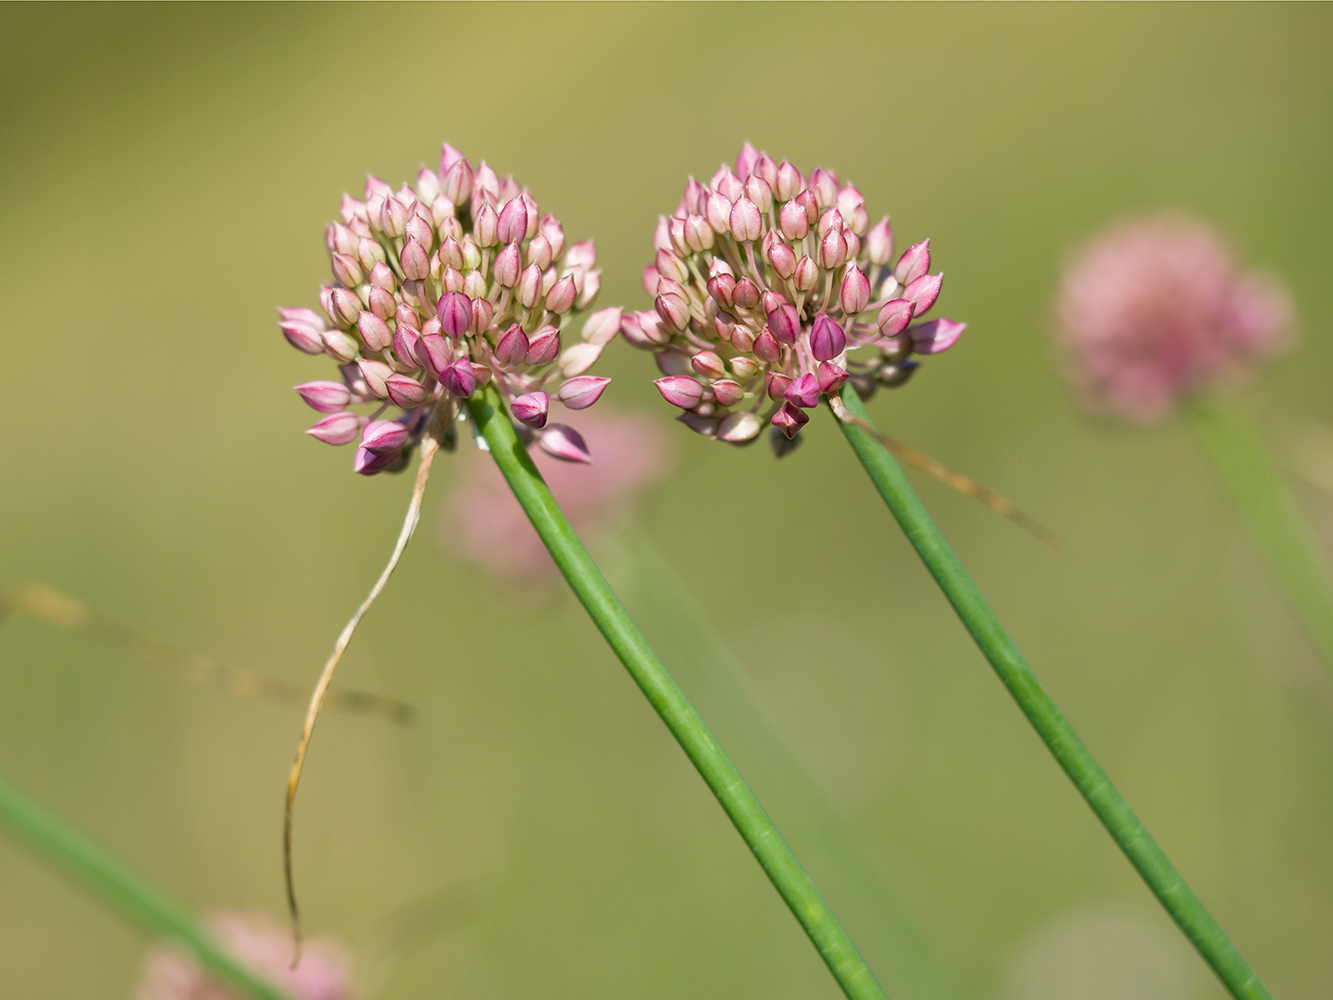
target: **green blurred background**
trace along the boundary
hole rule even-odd
[[[746,139],[803,167],[833,166],[893,220],[901,242],[928,237],[948,280],[943,311],[971,324],[962,344],[871,409],[889,432],[1012,497],[1068,540],[1057,555],[972,501],[918,478],[925,500],[1043,680],[1156,836],[1279,998],[1333,994],[1333,689],[1181,424],[1137,432],[1080,417],[1051,357],[1048,314],[1060,259],[1122,213],[1178,206],[1216,221],[1246,256],[1285,277],[1298,303],[1304,341],[1240,399],[1277,442],[1294,419],[1332,423],[1333,13],[1328,6],[5,6],[0,9],[0,274],[6,366],[0,579],[44,581],[174,644],[295,681],[309,681],[389,552],[410,487],[406,478],[353,476],[349,455],[301,436],[312,416],[289,387],[332,369],[287,347],[275,325],[276,304],[312,304],[328,269],[321,229],[368,170],[397,184],[449,142],[527,183],[573,239],[595,236],[606,274],[600,303],[647,307],[639,280],[657,213],[674,208],[687,173],[707,176]],[[367,984],[386,997],[835,997],[835,986],[704,787],[570,597],[515,589],[449,557],[423,529],[345,660],[339,682],[409,699],[421,715],[412,729],[328,713],[314,742],[297,819],[297,863],[309,927],[351,943]],[[694,588],[798,752],[844,812],[907,910],[975,998],[1125,997],[1201,1000],[1222,995],[1034,736],[931,584],[825,415],[791,459],[713,445],[671,425],[682,459],[675,476],[641,502],[638,521]],[[280,802],[301,713],[199,687],[42,623],[15,617],[0,627],[0,771],[195,907],[281,911]],[[0,836],[0,997],[123,998],[131,995],[145,939]],[[649,358],[617,342],[605,359],[612,405],[666,416]],[[1333,500],[1304,488],[1298,496],[1329,538]],[[446,460],[426,500],[427,527],[455,474]]]

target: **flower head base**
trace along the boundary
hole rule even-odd
[[[1090,409],[1112,413],[1142,425],[1164,418],[1187,397],[1214,386],[1244,379],[1265,359],[1288,347],[1292,309],[1285,291],[1256,274],[1243,271],[1218,235],[1204,223],[1169,215],[1123,222],[1087,246],[1065,271],[1057,305],[1058,339],[1070,362],[1072,376]]]
[[[403,468],[436,413],[437,430],[458,413],[458,402],[493,380],[509,401],[522,400],[514,416],[545,424],[546,384],[557,381],[550,393],[573,410],[595,404],[608,380],[584,375],[620,328],[621,309],[595,311],[581,326],[582,339],[566,347],[573,318],[595,301],[601,279],[592,242],[568,245],[557,217],[540,213],[533,196],[510,177],[500,179],[484,160],[478,168],[445,143],[439,172],[423,167],[415,185],[395,189],[374,177],[368,177],[364,201],[344,196],[340,219],[325,230],[334,281],[320,288],[322,314],[307,308],[280,308],[280,327],[290,344],[307,353],[328,355],[338,362],[342,380],[307,382],[296,389],[311,407],[326,415],[307,432],[335,446],[353,442],[362,433],[353,468],[364,474]],[[366,403],[372,412],[359,416],[347,407]],[[386,434],[383,423],[399,423],[402,434]]]
[[[331,940],[312,940],[306,947],[303,958],[296,968],[290,968],[292,953],[291,940],[284,929],[267,917],[248,914],[224,914],[213,914],[207,922],[221,944],[252,972],[283,990],[297,1000],[347,1000],[352,994],[350,958],[342,948]],[[150,949],[136,996],[140,1000],[238,1000],[243,995],[231,988],[223,987],[193,959],[174,945],[160,944]]]
[[[666,400],[685,411],[679,419],[701,434],[738,444],[751,441],[770,423],[776,454],[784,455],[821,396],[836,392],[850,378],[861,395],[903,384],[914,367],[909,355],[938,353],[955,344],[965,325],[944,318],[910,325],[933,307],[944,275],[931,273],[928,240],[908,248],[893,267],[893,235],[887,217],[872,226],[861,192],[820,167],[807,177],[785,160],[780,165],[746,143],[734,171],[725,164],[705,187],[690,177],[682,202],[670,218],[661,218],[654,239],[655,261],[644,270],[644,286],[655,299],[654,310],[624,316],[621,329],[630,344],[655,352],[663,377],[656,384]]]

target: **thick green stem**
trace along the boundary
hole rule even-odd
[[[1253,534],[1279,586],[1298,619],[1323,658],[1326,668],[1333,672],[1333,575],[1321,553],[1318,541],[1304,521],[1279,469],[1275,466],[1256,430],[1240,413],[1209,402],[1197,401],[1188,410],[1189,421],[1207,458]]]
[[[674,673],[725,738],[775,812],[808,865],[858,935],[869,957],[876,960],[885,985],[897,995],[919,1000],[963,1000],[968,995],[955,974],[925,938],[919,926],[891,890],[848,818],[843,814],[771,720],[762,699],[724,639],[664,553],[648,538],[631,528],[625,538],[639,618],[656,648],[678,665]]]
[[[257,978],[223,950],[186,910],[95,843],[4,782],[0,780],[0,819],[14,834],[82,887],[99,895],[115,909],[150,932],[175,940],[189,951],[206,969],[256,1000],[289,1000],[285,993]]]
[[[884,501],[976,643],[1054,757],[1163,906],[1237,1000],[1272,1000],[1269,992],[1149,834],[1042,687],[930,517],[893,457],[870,435],[854,425],[840,422],[840,427]],[[849,385],[841,397],[848,410],[863,420],[870,421],[861,402]]]
[[[497,391],[490,384],[469,399],[468,408],[504,477],[570,586],[605,639],[691,760],[816,948],[849,1000],[884,1000],[884,995],[871,971],[728,756],[647,643],[568,522],[517,436]]]

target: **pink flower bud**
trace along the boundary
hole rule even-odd
[[[521,251],[517,242],[506,245],[497,255],[494,264],[494,278],[501,287],[512,288],[517,284],[521,268]]]
[[[474,177],[471,165],[466,158],[460,157],[446,170],[442,174],[441,193],[448,201],[457,206],[468,200],[472,190]]]
[[[351,362],[359,355],[359,345],[356,340],[340,330],[326,330],[320,336],[324,349],[329,355],[342,362]]]
[[[464,267],[463,251],[460,243],[454,236],[450,235],[443,240],[437,254],[441,269],[449,268],[461,271]]]
[[[419,333],[410,327],[400,323],[394,332],[393,343],[394,354],[403,362],[414,367],[422,365],[418,351],[420,338]]]
[[[642,283],[644,288],[648,295],[655,297],[658,292],[658,284],[660,276],[654,265],[648,265],[643,268],[642,275]]]
[[[810,224],[803,206],[795,200],[789,200],[781,208],[779,214],[779,228],[784,238],[791,241],[803,240],[809,230]]]
[[[804,178],[798,169],[789,162],[785,158],[777,170],[774,188],[776,197],[785,203],[793,198],[805,188]]]
[[[825,361],[819,365],[816,375],[821,392],[831,396],[838,392],[849,377],[849,373],[839,366],[831,362]]]
[[[344,288],[333,288],[329,294],[331,312],[329,317],[341,327],[349,328],[354,325],[361,311],[361,302],[356,294]]]
[[[710,417],[687,411],[677,416],[677,420],[695,432],[703,436],[711,438],[716,436],[717,428],[720,421],[714,417]]]
[[[543,270],[550,266],[553,256],[548,241],[539,234],[530,241],[527,250],[527,256],[529,263],[534,263]]]
[[[491,327],[493,308],[489,300],[479,297],[472,300],[471,319],[468,330],[475,335],[480,335]],[[465,283],[465,295],[471,285],[470,281]],[[477,293],[484,291],[484,281]],[[472,278],[477,272],[470,272],[468,278]]]
[[[520,274],[516,289],[516,294],[521,304],[526,308],[532,309],[541,300],[543,277],[542,269],[531,263]]]
[[[592,464],[592,457],[581,435],[570,427],[559,424],[549,424],[537,437],[538,446],[549,455],[565,461]]]
[[[383,197],[387,197],[392,195],[392,189],[388,183],[372,175],[367,175],[365,190],[365,194],[367,201],[376,195]]]
[[[712,351],[704,350],[693,355],[691,359],[691,367],[699,374],[712,379],[725,377],[726,369],[719,355]]]
[[[400,254],[400,261],[405,277],[410,280],[421,280],[429,276],[430,272],[429,258],[423,246],[414,239],[409,238],[405,243]]]
[[[552,286],[545,299],[545,308],[559,315],[569,311],[573,306],[577,293],[574,280],[572,276],[567,275],[559,280]]]
[[[442,379],[443,372],[453,360],[452,353],[449,343],[444,337],[438,334],[423,334],[418,341],[417,354],[423,368],[438,381]]]
[[[794,252],[787,244],[776,240],[770,247],[767,255],[770,263],[779,276],[784,279],[790,278],[795,274],[797,259]]]
[[[665,345],[670,339],[670,334],[662,326],[659,316],[654,312],[644,311],[622,317],[621,331],[625,339],[634,346],[645,348]]]
[[[913,351],[918,354],[935,354],[940,353],[954,345],[966,328],[966,324],[945,318],[938,318],[910,327],[907,331],[911,338]]]
[[[502,243],[509,243],[526,239],[527,221],[527,205],[520,196],[511,199],[504,205],[499,214],[496,233],[498,241]]]
[[[330,381],[313,381],[300,384],[294,388],[308,405],[320,413],[339,413],[351,402],[351,393],[345,385]]]
[[[397,281],[392,271],[385,262],[379,261],[374,264],[369,274],[369,280],[373,291],[380,291],[388,293],[390,298],[397,289]],[[392,315],[392,307],[388,313]]]
[[[766,391],[769,399],[775,402],[785,401],[787,388],[791,385],[793,379],[786,375],[775,372],[766,372]]]
[[[820,386],[817,377],[813,374],[807,372],[792,382],[787,388],[784,395],[788,402],[807,409],[815,407],[818,403],[820,395]]]
[[[471,320],[471,303],[467,296],[458,291],[450,291],[441,296],[437,308],[437,315],[441,325],[442,333],[456,340],[468,330]]]
[[[602,347],[609,343],[620,330],[624,310],[620,307],[612,307],[596,311],[590,315],[582,327],[581,335],[584,340],[597,346]]]
[[[595,269],[582,274],[582,286],[575,301],[575,307],[580,310],[586,309],[593,303],[600,289],[601,269]],[[572,276],[577,288],[580,278],[580,272],[574,272]]]
[[[678,283],[684,283],[690,280],[690,272],[678,256],[670,250],[658,250],[655,261],[657,273]]]
[[[527,365],[538,366],[548,364],[555,359],[560,349],[560,342],[559,331],[553,326],[548,325],[540,328],[531,336],[529,349],[525,360]]]
[[[840,228],[834,227],[829,229],[824,234],[819,247],[819,264],[827,270],[832,270],[842,266],[847,257],[847,245]]]
[[[725,197],[729,204],[734,204],[744,193],[743,179],[738,177],[733,171],[724,166],[713,178],[713,189]]]
[[[446,141],[442,145],[440,167],[440,175],[444,176],[454,164],[463,159],[463,154]]]
[[[690,319],[688,305],[685,299],[674,293],[669,293],[658,295],[655,304],[656,312],[668,328],[677,331],[684,331],[687,327]]]
[[[731,307],[733,300],[733,294],[736,284],[734,277],[729,273],[720,273],[708,280],[707,287],[711,297],[722,307]]]
[[[836,206],[839,190],[837,179],[833,173],[817,166],[811,175],[810,186],[813,190],[818,205],[821,210]]]
[[[688,249],[696,253],[711,249],[714,245],[715,235],[713,228],[706,218],[698,214],[691,214],[685,221],[685,242]]]
[[[357,259],[362,269],[368,274],[377,268],[387,263],[387,256],[383,248],[377,241],[367,238],[359,238],[357,245]],[[390,287],[390,292],[394,289]]]
[[[583,374],[595,363],[602,351],[602,347],[589,343],[577,343],[564,351],[560,356],[558,364],[558,369],[561,375],[567,378]]]
[[[355,254],[358,238],[346,225],[339,223],[332,223],[326,229],[326,246],[331,253]]]
[[[395,464],[401,456],[401,452],[391,452],[377,453],[363,447],[358,447],[354,457],[354,472],[365,475],[373,475]]]
[[[280,319],[279,326],[288,342],[293,346],[306,353],[319,354],[325,350],[320,335],[325,328],[324,320],[312,310],[300,307],[292,307],[279,309]]]
[[[395,238],[403,236],[408,216],[408,210],[406,205],[394,196],[385,199],[380,215],[381,227],[386,235]]]
[[[759,373],[760,369],[758,364],[754,359],[743,356],[737,356],[729,359],[728,366],[733,375],[739,379],[747,381]]]
[[[779,343],[770,330],[766,326],[755,339],[752,350],[756,358],[765,363],[775,363],[781,358],[781,351]]]
[[[790,402],[786,402],[778,412],[771,418],[771,423],[789,440],[794,438],[804,424],[808,422],[809,418],[801,409]]]
[[[711,229],[717,234],[721,235],[730,232],[730,215],[732,208],[731,202],[721,193],[714,192],[709,194],[705,206],[705,216]]]
[[[598,401],[610,381],[609,378],[590,376],[580,376],[564,381],[556,395],[567,408],[577,410],[588,408]]]
[[[420,215],[413,214],[407,221],[405,225],[405,236],[419,243],[427,252],[433,247],[435,232],[433,226],[429,221],[422,219]]]
[[[363,273],[360,265],[354,257],[335,252],[332,256],[332,270],[335,278],[342,286],[352,288],[362,283]]]
[[[800,316],[795,306],[784,302],[777,305],[775,309],[767,314],[768,328],[778,342],[789,345],[794,344],[801,330]]]
[[[714,394],[717,404],[722,407],[728,407],[740,402],[744,395],[744,388],[740,383],[729,379],[715,379],[710,387]]]
[[[553,257],[558,259],[563,252],[565,240],[563,229],[558,220],[553,216],[546,216],[541,227],[541,233],[550,246]]]
[[[905,329],[913,316],[913,303],[905,299],[898,298],[887,302],[880,310],[877,317],[877,325],[882,335],[886,337],[895,337]]]
[[[737,174],[742,181],[749,177],[756,162],[759,158],[759,154],[750,142],[746,141],[738,155],[737,162]]]
[[[841,283],[839,299],[842,310],[848,317],[854,317],[867,308],[870,297],[870,284],[868,278],[855,264],[849,265]]]
[[[736,284],[732,294],[733,304],[746,309],[754,308],[760,301],[760,291],[757,285],[747,276],[743,276]]]
[[[685,375],[658,378],[654,383],[668,403],[683,409],[691,409],[701,402],[703,395],[703,387],[695,378]]]
[[[425,389],[420,383],[406,375],[394,373],[384,379],[385,388],[389,397],[394,404],[405,409],[413,409],[425,399]]]
[[[815,318],[810,337],[811,353],[817,361],[830,361],[841,354],[846,348],[846,338],[842,326],[828,314],[822,313]]]
[[[512,415],[523,424],[538,429],[544,427],[548,419],[549,407],[549,398],[546,392],[539,391],[516,396],[511,402],[510,407]]]
[[[808,188],[795,196],[794,201],[806,210],[807,226],[814,226],[820,218],[820,208],[813,192]]]
[[[807,255],[802,257],[797,263],[793,277],[794,287],[799,291],[808,291],[814,287],[819,277],[819,269],[814,260]]]
[[[904,286],[928,272],[930,266],[929,239],[911,246],[904,252],[895,269],[894,274],[895,279]]]
[[[654,359],[657,366],[662,373],[667,376],[688,375],[692,370],[690,363],[690,355],[683,350],[674,347],[656,354]]]
[[[349,412],[341,412],[322,418],[304,432],[327,444],[339,446],[349,443],[355,439],[364,419]]]
[[[514,322],[500,338],[494,352],[496,360],[503,366],[515,368],[524,364],[529,348],[529,340],[521,326]]]
[[[773,207],[773,197],[770,185],[760,176],[753,174],[745,182],[746,197],[756,205],[761,213],[767,213]]]
[[[374,395],[379,398],[383,398],[387,395],[386,380],[393,372],[388,365],[382,362],[365,359],[359,359],[356,363],[366,384]]]
[[[498,216],[495,209],[488,204],[483,204],[478,211],[473,227],[473,235],[478,245],[484,248],[488,248],[496,245],[498,241],[497,231],[498,225]]]
[[[731,235],[739,242],[756,240],[760,237],[762,228],[762,218],[759,207],[747,197],[743,196],[732,206],[729,215],[729,223]]]
[[[717,439],[731,443],[736,444],[751,440],[759,434],[762,429],[762,423],[759,417],[750,412],[738,412],[730,414],[721,420],[717,427],[715,435]]]
[[[398,454],[408,437],[407,427],[402,423],[392,420],[376,420],[367,424],[362,433],[361,447],[377,454],[391,453]]]
[[[441,385],[452,395],[462,398],[469,398],[475,391],[479,383],[476,371],[470,361],[465,358],[456,361],[450,365],[442,372]]]
[[[394,315],[395,322],[399,326],[408,326],[421,332],[421,318],[410,305],[403,303],[396,308]]]
[[[936,275],[924,274],[908,283],[902,294],[903,298],[914,304],[913,315],[918,317],[924,315],[934,304],[941,290],[943,276],[942,272]]]
[[[753,350],[757,333],[747,327],[739,325],[724,326],[720,316],[717,322],[720,336],[730,341],[737,351],[748,353]]]

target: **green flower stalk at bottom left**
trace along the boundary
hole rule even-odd
[[[497,391],[488,385],[469,398],[467,408],[504,477],[566,580],[600,631],[708,785],[769,878],[808,935],[849,1000],[881,1000],[885,996],[870,969],[734,765],[642,635],[569,524],[520,441]]]

